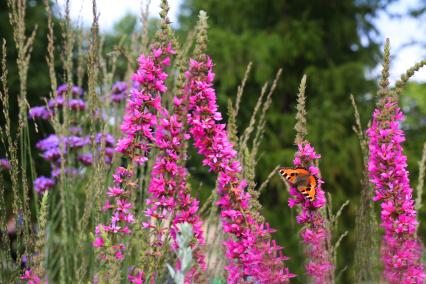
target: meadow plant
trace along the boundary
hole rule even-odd
[[[416,234],[417,223],[415,205],[412,195],[413,191],[409,183],[407,165],[407,159],[403,152],[402,144],[405,140],[404,131],[399,127],[404,117],[402,112],[398,105],[397,93],[388,90],[389,45],[388,40],[385,47],[385,62],[380,83],[379,100],[373,114],[372,126],[366,131],[369,139],[369,157],[368,166],[370,181],[374,186],[375,192],[373,200],[381,202],[381,226],[384,230],[381,249],[381,256],[384,267],[383,277],[390,283],[424,283],[425,278],[424,265],[421,260],[422,256],[422,246]]]
[[[51,189],[56,185],[61,172],[62,161],[66,159],[66,165],[69,165],[64,170],[66,174],[71,177],[82,176],[86,170],[84,168],[93,165],[93,154],[99,156],[101,151],[104,151],[104,160],[106,164],[112,163],[113,148],[115,141],[114,137],[110,134],[97,133],[94,137],[85,134],[83,129],[80,125],[81,117],[86,109],[86,103],[83,97],[83,89],[77,86],[71,86],[70,89],[66,83],[57,88],[55,96],[48,101],[46,106],[38,106],[32,107],[29,111],[29,118],[33,119],[50,120],[57,116],[60,118],[68,111],[69,118],[68,135],[63,135],[51,134],[37,143],[36,147],[42,151],[41,157],[46,161],[50,163],[51,169],[51,173],[50,177],[41,176],[34,179],[34,190],[39,193],[43,193],[47,190]],[[97,145],[97,147],[92,155],[91,141]],[[105,143],[104,148],[100,147],[102,143]],[[67,94],[69,91],[71,94],[69,98]],[[62,109],[65,107],[69,108],[66,110]],[[126,92],[126,88],[121,92]]]
[[[258,223],[250,213],[250,202],[251,196],[245,190],[247,183],[240,179],[241,171],[241,166],[237,159],[237,154],[229,140],[225,125],[218,122],[223,118],[218,109],[215,91],[213,87],[214,74],[212,69],[213,63],[209,56],[205,54],[206,39],[205,30],[200,28],[196,49],[197,53],[195,59],[190,59],[189,69],[186,74],[188,80],[184,90],[189,97],[189,113],[188,117],[189,131],[194,140],[194,145],[203,158],[203,165],[208,167],[212,171],[218,174],[217,193],[219,197],[217,204],[220,210],[220,214],[224,230],[230,237],[224,242],[228,264],[225,268],[228,272],[227,283],[237,283],[242,280],[263,283],[286,283],[293,276],[283,264],[287,258],[281,254],[281,247],[277,246],[275,242],[269,239],[269,234],[273,231],[267,223]],[[201,26],[206,27],[206,17],[205,13],[200,13]]]
[[[130,202],[129,195],[138,188],[133,178],[138,167],[143,166],[148,160],[148,156],[154,144],[165,153],[158,157],[152,171],[152,178],[148,190],[150,196],[146,199],[147,207],[145,211],[148,221],[143,223],[144,228],[149,229],[150,235],[150,251],[146,253],[156,257],[161,256],[167,224],[166,224],[176,205],[174,189],[185,187],[185,168],[178,168],[177,160],[181,156],[175,152],[175,147],[179,145],[179,141],[173,139],[180,131],[180,122],[174,117],[169,117],[167,110],[163,109],[161,103],[161,95],[167,91],[166,80],[168,76],[165,69],[170,65],[172,56],[176,53],[167,37],[170,33],[167,21],[167,10],[162,16],[163,26],[156,42],[152,44],[149,55],[141,55],[138,60],[140,68],[132,75],[132,80],[138,83],[138,87],[132,89],[129,96],[121,129],[124,137],[120,138],[115,149],[129,159],[127,168],[118,167],[113,175],[115,186],[110,188],[108,192],[109,199],[104,206],[105,210],[112,211],[110,225],[99,224],[96,230],[96,239],[93,245],[102,250],[99,254],[100,259],[107,261],[120,261],[124,259],[124,252],[126,248],[123,241],[124,236],[133,234],[130,226],[135,223],[135,218],[131,211],[134,205]],[[141,276],[142,271],[136,268],[129,274],[129,278]],[[113,257],[110,257],[105,253],[112,250]],[[180,192],[181,198],[186,199],[184,192]]]
[[[299,204],[301,210],[299,210],[296,219],[299,224],[303,225],[300,235],[305,246],[305,253],[307,258],[307,262],[305,266],[307,274],[311,277],[314,283],[333,283],[334,271],[332,256],[328,247],[330,243],[331,235],[324,213],[321,209],[326,205],[326,199],[325,194],[321,187],[324,182],[320,177],[320,173],[319,168],[314,164],[322,156],[317,154],[315,150],[306,139],[307,132],[305,102],[306,76],[304,76],[300,84],[297,103],[297,113],[296,118],[297,122],[295,126],[296,134],[295,143],[298,148],[293,163],[295,167],[303,167],[309,170],[310,174],[316,177],[315,199],[311,201],[307,198],[294,186],[290,186],[289,192],[292,197],[288,200],[289,207],[292,208]]]

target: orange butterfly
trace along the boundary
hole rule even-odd
[[[311,201],[315,201],[316,197],[316,191],[318,183],[317,177],[311,174],[307,168],[301,167],[289,168],[291,167],[283,167],[279,169],[279,174],[291,185],[297,188],[307,199]]]

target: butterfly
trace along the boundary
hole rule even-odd
[[[315,201],[316,197],[316,192],[318,184],[318,180],[316,176],[311,174],[307,168],[301,167],[289,168],[291,167],[281,167],[279,170],[279,174],[292,186],[296,187],[310,202]]]

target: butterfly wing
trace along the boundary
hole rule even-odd
[[[310,175],[310,173],[307,169],[302,167],[292,168],[287,167],[283,167],[279,169],[279,171],[280,175],[289,183],[294,185],[298,180],[301,176],[305,176]]]
[[[308,200],[312,202],[315,201],[316,197],[316,190],[318,183],[317,179],[315,176],[311,175],[307,178],[307,182],[303,184],[300,184],[297,188]]]
[[[283,167],[279,169],[280,175],[288,182],[292,185],[296,187],[307,199],[311,201],[315,201],[316,197],[316,190],[318,183],[317,178],[309,172],[309,170],[303,167],[290,168],[288,167]]]

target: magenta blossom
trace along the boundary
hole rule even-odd
[[[132,212],[134,207],[130,200],[131,192],[137,188],[137,183],[133,180],[134,174],[133,169],[135,165],[143,165],[146,161],[152,145],[156,142],[154,129],[157,125],[157,111],[161,111],[161,94],[167,90],[165,82],[168,76],[164,70],[168,65],[165,60],[174,52],[170,45],[158,49],[153,47],[149,55],[140,55],[139,60],[139,67],[132,77],[138,87],[131,90],[127,103],[121,129],[123,136],[117,143],[116,150],[121,153],[130,160],[128,168],[118,167],[113,175],[114,185],[106,192],[109,198],[102,209],[110,212],[111,218],[108,225],[98,224],[96,231],[96,239],[92,246],[98,247],[100,260],[106,260],[105,253],[110,253],[111,249],[105,248],[106,238],[110,240],[109,245],[112,249],[114,259],[120,262],[124,259],[126,248],[124,244],[124,238],[132,233],[135,218]],[[132,280],[139,282],[140,277]],[[164,202],[171,202],[171,200],[160,200]],[[161,53],[157,54],[159,49]]]
[[[25,281],[28,284],[37,284],[42,283],[41,280],[37,275],[33,273],[31,269],[27,269],[24,274],[25,275],[20,276],[20,279]]]
[[[139,284],[145,283],[144,282],[144,274],[143,272],[139,272],[137,273],[135,274],[137,275],[133,275],[129,274],[128,277],[128,279],[130,283]]]
[[[222,117],[216,102],[216,95],[213,86],[214,74],[212,70],[213,64],[209,57],[202,55],[199,61],[190,60],[189,70],[186,74],[188,82],[185,88],[185,92],[189,98],[189,111],[188,120],[190,127],[190,133],[193,137],[195,146],[203,157],[203,165],[218,174],[218,194],[220,198],[217,204],[221,211],[221,218],[224,230],[230,236],[225,242],[228,264],[225,268],[228,272],[228,283],[287,283],[294,275],[289,273],[283,262],[287,258],[281,254],[281,248],[270,240],[270,233],[275,230],[270,229],[268,224],[263,224],[254,219],[250,211],[250,194],[246,192],[246,182],[240,180],[241,172],[241,166],[237,159],[237,154],[229,140],[224,124],[218,122]]]
[[[412,196],[412,189],[409,183],[407,167],[407,159],[403,152],[402,144],[405,140],[404,133],[400,128],[400,124],[403,119],[403,115],[396,102],[388,97],[374,112],[372,125],[367,131],[370,152],[368,166],[370,181],[375,187],[374,201],[381,201],[381,225],[385,233],[382,241],[381,256],[384,266],[384,277],[390,283],[424,283],[425,277],[424,266],[421,260],[422,254],[422,247],[416,235],[416,227],[418,223],[416,219],[416,213]]]
[[[318,183],[316,187],[315,200],[311,201],[304,197],[297,188],[291,186],[290,191],[292,198],[289,198],[289,207],[300,205],[302,210],[296,217],[297,222],[304,225],[300,234],[305,245],[305,251],[308,259],[305,267],[308,275],[313,279],[315,283],[321,284],[332,283],[332,275],[334,268],[331,260],[331,256],[327,248],[327,243],[331,236],[329,231],[326,226],[326,221],[318,209],[324,207],[326,200],[324,192],[321,187],[324,182],[318,177]],[[298,145],[298,150],[295,155],[294,162],[294,166],[301,166],[307,168],[312,175],[318,176],[320,170],[313,165],[313,161],[321,157],[309,143],[305,142]]]

